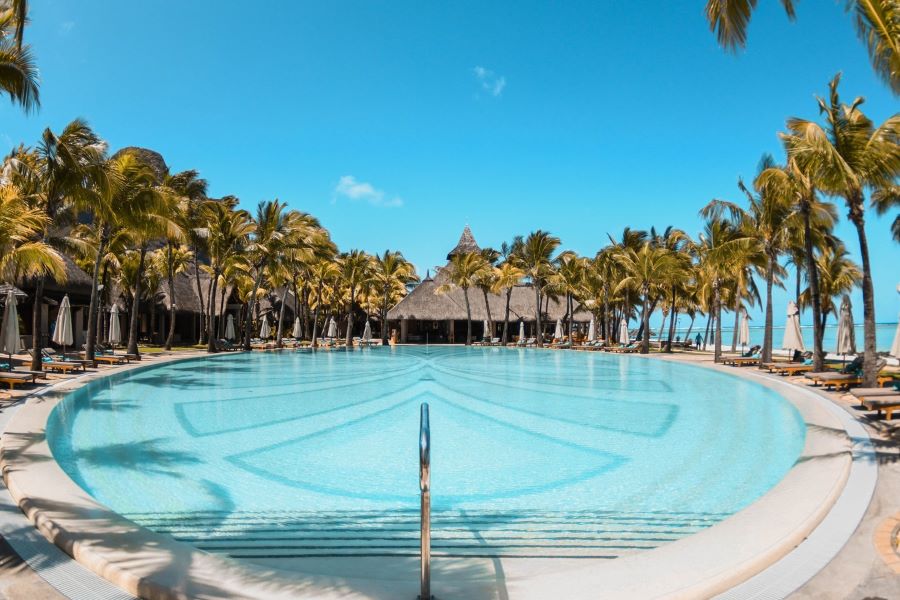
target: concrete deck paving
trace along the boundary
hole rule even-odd
[[[900,577],[890,552],[896,553],[896,545],[885,548],[883,540],[885,527],[900,511],[900,419],[894,419],[894,423],[887,423],[868,417],[864,411],[854,408],[852,396],[815,390],[819,395],[833,402],[863,423],[875,443],[875,452],[871,459],[877,462],[879,476],[875,494],[862,522],[839,554],[817,575],[790,597],[799,599],[816,598],[854,599],[900,598]],[[62,597],[24,564],[6,544],[0,544],[0,598],[58,598]],[[11,402],[16,402],[30,394],[30,390],[18,390],[12,393],[0,391],[0,411]],[[711,356],[707,354],[680,354],[674,359],[711,365]],[[51,380],[68,379],[72,376],[50,375]],[[806,387],[802,378],[787,378]],[[103,372],[111,372],[114,368],[102,368]],[[775,375],[768,376],[780,380],[786,380]]]

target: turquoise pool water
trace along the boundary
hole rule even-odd
[[[431,411],[435,555],[615,556],[651,548],[707,527],[748,505],[777,483],[795,462],[804,444],[805,426],[795,408],[777,394],[755,383],[689,365],[601,353],[450,347],[388,347],[359,351],[248,353],[184,361],[124,373],[80,388],[58,405],[48,421],[48,437],[56,459],[73,480],[103,504],[145,526],[208,550],[246,559],[344,555],[414,555],[417,551],[419,403],[428,401]]]

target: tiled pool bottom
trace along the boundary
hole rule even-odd
[[[433,450],[434,552],[436,556],[558,556],[610,558],[651,548],[704,529],[751,503],[781,479],[803,449],[804,424],[792,406],[772,391],[751,382],[691,366],[599,354],[527,350],[406,347],[355,352],[258,353],[182,362],[139,371],[83,388],[57,406],[47,426],[55,458],[70,476],[96,499],[139,524],[205,550],[245,559],[345,556],[415,556],[418,551],[418,403],[431,403]]]

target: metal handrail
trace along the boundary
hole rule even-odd
[[[427,600],[431,599],[430,586],[430,554],[431,550],[430,529],[430,438],[429,408],[428,403],[422,403],[420,409],[419,465],[420,469],[420,528],[421,550],[420,579],[420,600]]]

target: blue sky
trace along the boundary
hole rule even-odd
[[[84,117],[116,149],[130,144],[161,151],[173,170],[196,168],[209,180],[211,195],[237,194],[246,208],[276,197],[319,217],[342,249],[401,249],[421,272],[441,263],[467,222],[482,245],[495,245],[540,227],[561,237],[565,247],[590,255],[623,229],[678,226],[695,235],[702,225],[696,211],[713,197],[741,200],[735,184],[738,177],[751,178],[762,152],[781,153],[776,135],[789,115],[816,118],[815,93],[824,94],[830,78],[841,69],[844,97],[866,96],[865,111],[880,122],[899,106],[873,72],[840,2],[801,2],[796,23],[789,23],[776,1],[761,2],[750,29],[748,49],[735,55],[720,51],[706,26],[702,0],[654,3],[544,2],[284,2],[253,10],[239,2],[133,2],[33,0],[28,34],[42,73],[42,108],[28,117],[10,105],[0,105],[0,151],[22,141],[33,144],[44,127],[61,128],[74,117]],[[872,215],[868,219],[879,321],[896,320],[899,246],[890,240],[888,219]],[[838,232],[852,250],[858,245],[842,209]],[[781,322],[786,295],[777,296],[776,323]]]

